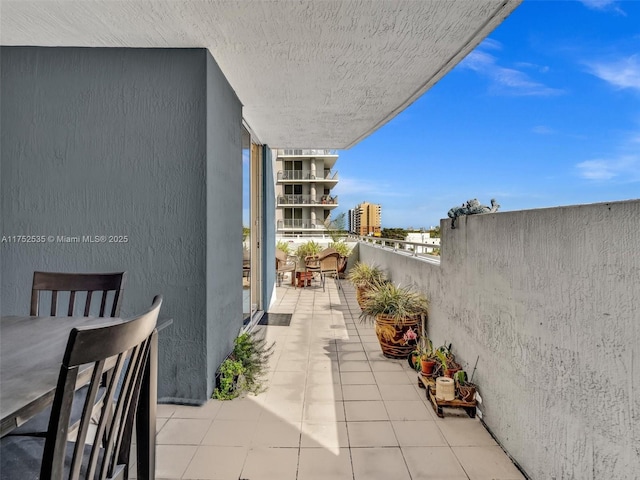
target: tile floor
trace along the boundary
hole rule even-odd
[[[523,479],[521,474],[477,419],[471,419],[455,410],[447,410],[444,419],[437,418],[423,391],[418,388],[415,374],[405,362],[383,358],[372,326],[361,323],[354,291],[347,281],[342,281],[343,290],[338,290],[334,281],[327,281],[326,292],[315,282],[310,288],[294,289],[285,283],[277,289],[278,303],[271,311],[294,314],[289,327],[262,326],[268,339],[276,344],[270,363],[267,391],[259,395],[223,402],[212,400],[202,407],[159,405],[156,478],[160,479],[223,480],[402,480]]]

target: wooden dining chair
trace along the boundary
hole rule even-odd
[[[111,480],[127,480],[130,475],[130,459],[131,443],[134,421],[139,405],[148,403],[150,399],[140,399],[141,387],[152,344],[157,342],[156,324],[162,300],[162,296],[156,296],[150,309],[143,314],[128,321],[97,326],[75,328],[71,330],[61,366],[46,437],[5,436],[0,441],[0,468],[3,480],[37,479],[42,480],[93,480],[97,478]],[[77,380],[82,367],[88,364],[92,366],[91,376],[75,443],[67,441],[73,403],[78,400],[75,394]],[[114,371],[106,388],[106,397],[92,440],[88,436],[92,410],[108,360],[115,362]]]
[[[97,316],[102,317],[106,316],[113,317],[119,316],[126,272],[110,273],[71,273],[45,272],[35,271],[33,277],[30,311],[30,315],[34,316],[49,315],[54,316],[58,315],[59,292],[68,292],[68,300],[63,315],[72,316]],[[51,300],[50,307],[47,312],[42,309],[40,298],[45,291],[50,292]],[[77,308],[81,306],[82,297],[84,297],[84,305],[81,311]],[[93,301],[95,297],[99,297],[99,306]]]
[[[30,315],[35,316],[42,314],[56,316],[58,312],[58,302],[61,292],[67,292],[68,298],[64,315],[111,317],[119,316],[126,272],[112,273],[64,273],[35,271],[33,276]],[[10,435],[21,435],[42,436],[46,435],[51,409],[47,408],[11,432]],[[50,292],[51,303],[49,308],[42,308],[41,296],[44,296],[44,292]],[[76,425],[82,411],[76,401],[76,409],[72,411],[71,418]],[[100,388],[96,403],[99,407],[104,393],[104,388]],[[81,398],[86,395],[86,389],[81,389],[76,395]],[[92,303],[94,297],[100,301],[99,306],[97,301]],[[81,311],[77,311],[79,307],[83,307]]]

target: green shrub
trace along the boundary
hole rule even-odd
[[[247,392],[257,394],[265,390],[262,380],[267,368],[268,360],[273,353],[274,343],[268,346],[265,339],[258,338],[253,334],[243,333],[234,340],[234,350],[220,366],[218,384],[211,397],[220,400],[229,400],[237,397],[241,394]]]

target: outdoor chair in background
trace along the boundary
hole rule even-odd
[[[108,325],[74,328],[70,333],[60,370],[52,407],[52,413],[45,438],[26,436],[6,436],[0,439],[0,468],[3,480],[77,478],[86,479],[103,478],[124,480],[129,479],[131,443],[134,421],[138,408],[142,384],[151,346],[157,341],[156,323],[162,300],[162,296],[156,296],[150,310],[137,317],[125,322]],[[83,365],[90,365],[92,369],[88,392],[83,407],[76,441],[68,443],[68,436],[74,404],[78,399],[76,382]],[[93,407],[108,360],[115,362],[114,372],[106,386],[106,396],[93,438],[89,438],[89,428]],[[143,399],[146,406],[150,399]]]
[[[69,297],[62,314],[69,316],[90,316],[93,312],[94,316],[104,317],[106,312],[110,318],[119,316],[123,292],[123,286],[126,276],[126,272],[112,273],[74,273],[40,272],[36,271],[33,277],[30,311],[31,316],[46,315],[57,316],[59,293],[62,292]],[[13,430],[10,435],[46,436],[51,410],[50,406],[19,427]],[[81,414],[80,402],[76,402],[76,408],[71,414],[72,424],[76,426]],[[45,292],[50,292],[51,302],[49,308],[42,308],[41,295],[45,296]],[[102,387],[96,398],[96,409],[100,407],[104,391]],[[85,397],[87,389],[83,388],[78,391],[77,395],[80,399]],[[92,305],[92,298],[97,299]]]
[[[297,257],[289,255],[282,251],[283,250],[276,249],[276,263],[277,285],[281,287],[281,282],[283,277],[285,273],[291,273],[291,283],[296,287],[295,279],[297,263]]]
[[[339,261],[340,255],[334,248],[327,248],[319,253],[318,255],[308,256],[305,259],[305,263],[306,271],[319,274],[323,291],[325,291],[325,282],[327,274],[335,276],[339,290],[341,288],[339,276]]]

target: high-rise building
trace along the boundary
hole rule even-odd
[[[338,197],[331,194],[332,189],[338,184],[338,174],[333,169],[338,157],[336,151],[321,149],[278,149],[276,163],[277,178],[276,191],[277,198],[276,211],[276,220],[277,234],[282,236],[303,235],[324,230],[326,223],[330,218],[330,212],[338,206]]]
[[[356,234],[364,236],[372,235],[375,236],[379,236],[381,231],[381,205],[364,202],[355,207],[354,209],[349,210],[349,231]]]

